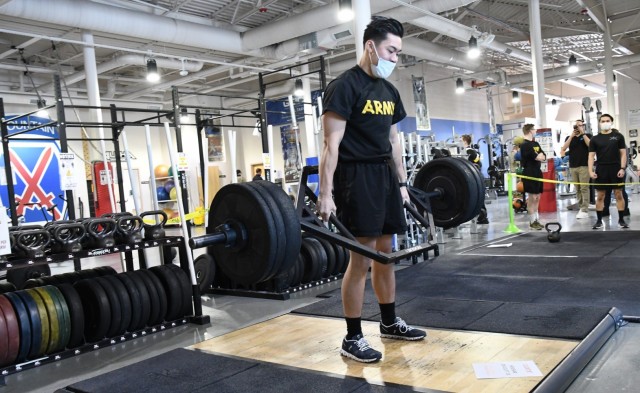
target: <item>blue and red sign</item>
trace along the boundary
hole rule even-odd
[[[34,141],[24,140],[10,140],[9,149],[13,179],[6,179],[13,182],[15,194],[12,196],[17,204],[17,216],[24,216],[25,222],[34,223],[63,219],[62,214],[65,210],[65,203],[60,196],[64,194],[61,189],[59,169],[59,160],[60,150],[57,127],[48,126],[19,135],[22,138],[34,138]],[[13,124],[8,125],[8,135],[27,129],[36,125],[49,123],[49,119],[32,116],[22,119]],[[9,203],[6,184],[1,184],[0,189],[0,195],[3,206],[8,207]],[[46,210],[56,206],[50,212]]]

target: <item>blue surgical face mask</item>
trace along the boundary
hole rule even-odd
[[[388,60],[382,59],[379,55],[374,44],[373,48],[378,58],[378,63],[376,66],[371,59],[371,55],[369,54],[371,62],[371,71],[374,76],[378,78],[385,79],[389,77],[393,71],[395,67],[395,63]]]

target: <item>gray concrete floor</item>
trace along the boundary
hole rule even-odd
[[[5,377],[6,386],[0,388],[0,392],[52,392],[75,382],[108,372],[176,348],[185,347],[234,330],[282,315],[296,308],[318,301],[316,295],[339,287],[338,281],[293,295],[290,300],[285,301],[216,295],[203,296],[203,312],[212,318],[209,326],[186,325],[53,363]],[[620,329],[599,352],[573,383],[567,392],[624,392],[638,391],[640,360],[638,343],[640,339],[640,324],[628,324]],[[460,239],[448,230],[444,237],[444,244],[440,244],[441,254],[453,253],[470,246],[507,235],[504,231],[509,223],[509,202],[505,196],[486,201],[491,224],[478,226],[477,234],[472,232],[470,223],[463,225],[459,231]],[[587,220],[575,220],[576,211],[569,211],[565,208],[574,201],[568,197],[559,199],[557,212],[541,214],[541,222],[559,221],[563,227],[562,231],[591,231],[591,226],[595,218],[595,212],[591,212],[591,218]],[[632,230],[640,230],[640,195],[631,194],[630,208],[633,216],[629,220]],[[112,255],[82,262],[85,268],[109,264],[119,271],[121,263],[118,256]],[[522,231],[529,231],[527,217],[522,214],[515,214],[515,223]],[[70,261],[53,266],[53,274],[73,270]],[[616,226],[617,215],[612,204],[611,225],[606,225],[604,230],[619,230]],[[153,255],[148,255],[148,260],[154,260]]]

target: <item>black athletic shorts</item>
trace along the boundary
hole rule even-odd
[[[617,177],[617,174],[620,169],[620,164],[597,164],[595,170],[597,177],[594,181],[594,189],[599,190],[618,189],[623,188],[623,185],[617,185],[613,186],[609,185],[602,185],[605,184],[611,184],[624,183],[625,179],[624,177],[622,178]]]
[[[405,232],[407,228],[398,178],[391,166],[393,162],[382,162],[380,163],[339,163],[336,168],[334,179],[334,197],[337,208],[337,217],[355,237],[375,237]]]
[[[523,184],[524,192],[534,194],[541,194],[543,191],[543,183],[542,181],[526,179],[522,179]],[[538,171],[532,170],[534,171],[529,171],[525,170],[523,173],[524,176],[526,176],[538,178],[542,179],[542,172],[538,170]]]

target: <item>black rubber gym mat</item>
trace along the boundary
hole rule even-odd
[[[342,376],[332,376],[313,372],[206,353],[187,349],[176,349],[158,356],[69,386],[63,391],[80,393],[84,392],[89,393],[134,392],[151,391],[155,393],[170,392],[213,392],[222,393],[259,391],[264,393],[301,392],[402,392],[414,391],[412,387],[399,385],[385,386],[371,385],[362,379]],[[426,390],[434,393],[438,391]]]
[[[429,327],[468,330],[479,330],[503,333],[577,339],[581,339],[615,306],[627,315],[640,315],[640,305],[637,301],[640,296],[640,261],[636,258],[619,257],[622,247],[627,248],[640,241],[638,232],[617,231],[606,233],[579,232],[563,233],[560,243],[549,243],[541,232],[512,237],[498,243],[513,243],[510,248],[489,248],[477,246],[459,255],[444,255],[397,272],[397,314],[412,324]],[[336,317],[342,317],[340,288],[324,295],[327,299],[294,311],[295,313]],[[379,310],[369,281],[362,318],[375,321],[379,320]],[[565,253],[539,255],[558,245],[576,250],[591,250],[590,255],[571,258]],[[500,256],[478,255],[479,250],[487,250]],[[534,256],[526,252],[533,244],[536,249]],[[518,249],[521,253],[508,255]]]
[[[600,257],[613,253],[622,253],[622,256],[628,256],[630,251],[640,245],[640,231],[622,231],[606,232],[600,231],[578,232],[560,232],[561,241],[554,243],[547,241],[547,230],[533,232],[526,232],[513,237],[507,237],[502,240],[495,240],[489,243],[500,244],[513,244],[509,247],[501,248],[491,248],[483,246],[472,247],[465,253],[488,255],[503,255],[522,256],[526,255],[559,256]]]

